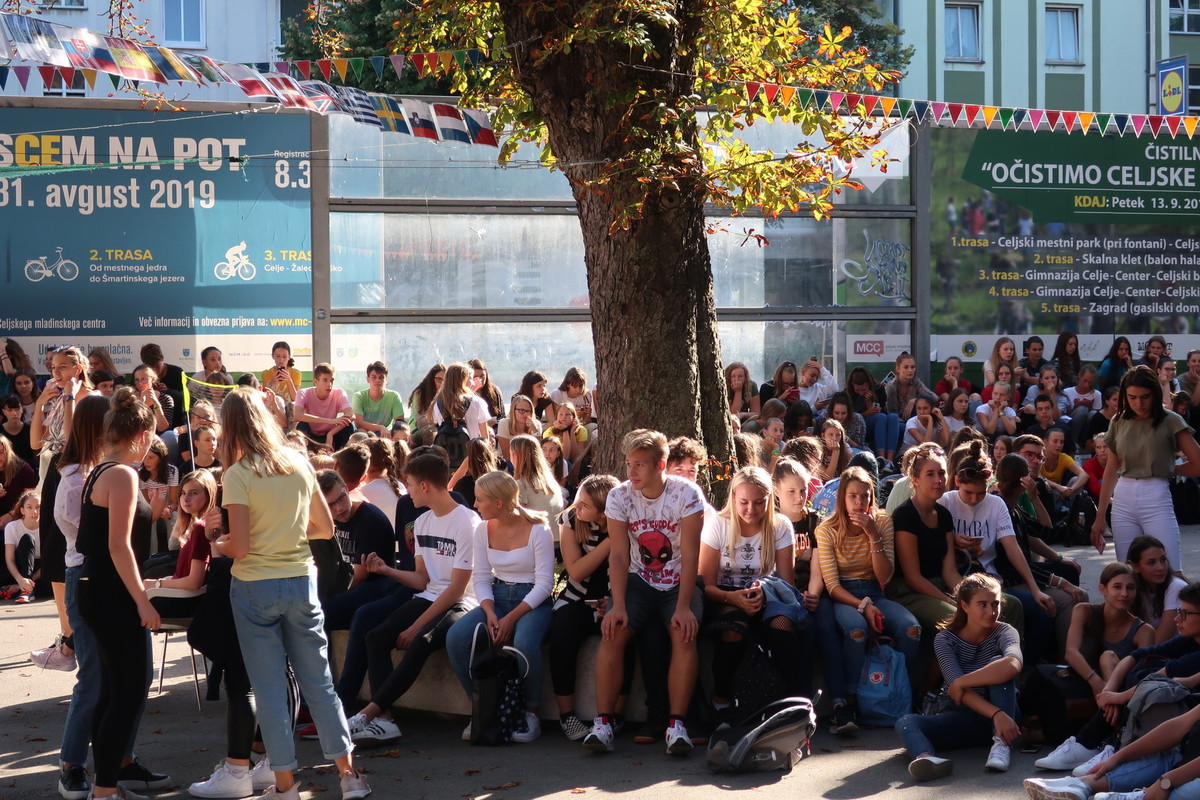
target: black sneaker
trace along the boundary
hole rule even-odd
[[[834,704],[831,716],[831,733],[835,735],[845,735],[857,732],[859,729],[853,710],[849,704],[843,702]]]
[[[66,800],[86,800],[89,796],[91,787],[87,778],[87,772],[83,766],[78,765],[68,768],[61,769],[58,785],[59,794]]]
[[[154,772],[141,765],[135,757],[131,763],[120,768],[118,775],[118,784],[127,789],[137,791],[146,791],[165,788],[171,785],[171,778],[167,775]]]

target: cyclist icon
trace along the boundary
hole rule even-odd
[[[220,280],[227,280],[235,276],[247,281],[251,280],[256,274],[256,267],[245,254],[246,242],[242,241],[236,246],[229,248],[225,255],[225,260],[217,263],[214,269],[215,276]]]
[[[32,282],[37,282],[47,277],[51,277],[57,274],[63,281],[73,281],[79,276],[79,268],[75,262],[62,257],[63,247],[56,247],[57,259],[52,265],[47,263],[48,256],[44,256],[27,261],[24,268],[27,279]]]

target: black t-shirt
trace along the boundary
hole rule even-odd
[[[924,523],[920,514],[910,499],[906,501],[896,509],[892,515],[893,527],[897,540],[902,530],[917,537],[918,558],[920,574],[927,579],[941,578],[944,559],[948,549],[947,542],[947,533],[954,533],[954,520],[949,510],[940,504],[935,505],[937,516],[936,528],[931,528]]]
[[[31,445],[30,432],[30,423],[25,423],[17,434],[11,434],[0,428],[0,435],[4,436],[10,440],[14,453],[20,458],[27,463],[32,463],[36,461],[36,454]]]
[[[369,553],[377,553],[389,567],[394,567],[396,562],[394,534],[390,522],[384,513],[371,504],[363,501],[346,522],[335,522],[335,535],[341,548],[343,558],[353,564],[360,564]],[[384,577],[372,573],[367,580]]]
[[[403,571],[411,571],[415,569],[415,548],[414,529],[415,521],[429,509],[424,506],[416,507],[408,494],[398,497],[395,516],[395,532],[394,537],[397,544],[395,567]],[[450,495],[459,505],[471,507],[464,497],[455,491],[451,491]]]
[[[1035,435],[1045,441],[1049,432],[1053,430],[1057,430],[1063,433],[1064,439],[1063,454],[1070,456],[1074,456],[1076,452],[1076,445],[1073,434],[1065,427],[1056,423],[1047,428],[1042,428],[1040,424],[1036,420],[1024,430],[1024,433]]]

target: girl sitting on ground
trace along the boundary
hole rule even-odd
[[[1179,597],[1181,590],[1187,586],[1187,581],[1172,570],[1163,542],[1152,536],[1144,535],[1135,538],[1130,545],[1127,561],[1134,571],[1137,583],[1138,614],[1154,631],[1154,644],[1161,644],[1176,635],[1175,615],[1179,607]]]

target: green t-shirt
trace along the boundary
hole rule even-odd
[[[244,459],[226,469],[222,484],[223,488],[222,501],[224,506],[243,505],[249,508],[249,553],[245,558],[235,561],[231,575],[241,580],[250,581],[307,576],[313,565],[307,536],[311,497],[318,489],[315,474],[299,454],[294,454],[294,472],[287,475],[258,477]]]
[[[1165,410],[1166,417],[1155,427],[1152,419],[1122,419],[1120,415],[1115,416],[1110,424],[1106,440],[1110,451],[1118,456],[1120,463],[1119,476],[1136,479],[1151,478],[1169,479],[1174,475],[1175,455],[1177,449],[1176,436],[1181,430],[1191,432],[1191,428],[1181,416],[1170,410]]]
[[[405,417],[405,411],[403,401],[397,392],[385,389],[379,401],[373,401],[370,397],[368,388],[354,394],[352,401],[352,409],[355,415],[360,415],[368,422],[389,428],[396,419]]]

